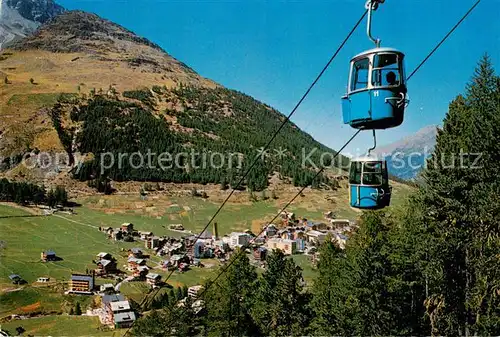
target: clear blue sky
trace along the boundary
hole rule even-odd
[[[244,92],[276,108],[287,115],[364,11],[364,0],[350,0],[328,1],[306,0],[290,2],[282,1],[239,0],[227,1],[171,1],[149,0],[120,1],[58,0],[60,4],[69,9],[79,9],[92,12],[122,25],[162,46],[168,53],[192,67],[199,73],[227,87]],[[447,41],[408,83],[411,102],[406,114],[404,123],[400,127],[378,132],[378,145],[390,143],[412,133],[429,124],[441,124],[450,101],[463,90],[481,56],[488,51],[498,74],[500,70],[500,0],[483,0],[480,4]],[[471,6],[476,0],[388,0],[374,13],[373,35],[382,38],[382,46],[398,48],[407,54],[406,64],[407,73],[411,72],[425,56]],[[373,46],[366,36],[366,18],[292,119],[302,129],[324,144],[337,150],[355,131],[341,122],[340,97],[344,94],[348,72],[348,62],[352,56]],[[372,145],[371,134],[367,131],[361,133],[346,151],[350,153],[363,152]]]

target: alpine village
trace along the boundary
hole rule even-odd
[[[479,336],[500,336],[500,87],[497,19],[496,48],[485,47],[473,67],[461,69],[470,80],[454,84],[455,91],[427,91],[428,101],[446,100],[446,110],[434,110],[443,123],[427,128],[433,152],[419,158],[425,165],[410,179],[398,174],[388,159],[373,156],[380,130],[395,130],[414,120],[418,110],[417,78],[426,67],[446,67],[441,60],[453,53],[445,41],[412,78],[402,70],[408,58],[413,66],[433,47],[412,48],[420,55],[406,55],[372,38],[376,33],[399,34],[395,29],[383,30],[382,13],[403,6],[400,2],[376,0],[344,2],[355,14],[365,9],[357,47],[352,44],[334,60],[345,73],[333,74],[349,84],[346,92],[329,92],[337,104],[328,118],[342,120],[345,130],[362,132],[367,156],[356,158],[318,142],[282,112],[240,91],[230,89],[197,73],[194,69],[167,53],[168,43],[160,45],[94,13],[64,8],[52,0],[0,0],[0,336]],[[472,13],[454,33],[456,41],[481,15]],[[391,149],[415,149],[419,143],[414,136]],[[329,138],[344,138],[343,134],[331,129]],[[447,84],[434,77],[433,90]],[[324,124],[309,108],[314,124]],[[324,123],[330,128],[341,128],[337,121]],[[484,2],[475,11],[489,11]],[[460,44],[467,53],[467,41]]]

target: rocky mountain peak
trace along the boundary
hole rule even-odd
[[[69,11],[56,17],[51,21],[44,25],[33,35],[21,41],[12,47],[15,49],[42,49],[54,52],[63,52],[100,51],[109,51],[122,52],[127,49],[125,45],[128,43],[144,45],[152,48],[161,51],[160,47],[146,39],[138,36],[125,28],[117,24],[91,13],[80,11]]]
[[[52,0],[0,0],[2,2],[7,6],[15,10],[24,18],[28,20],[36,22],[42,24],[46,22],[52,18],[64,12],[65,10],[63,7],[57,4]]]
[[[42,24],[47,22],[54,17],[64,12],[64,8],[58,5],[52,0],[0,0],[0,49],[4,48],[15,41],[30,35]]]

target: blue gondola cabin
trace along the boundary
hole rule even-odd
[[[403,122],[405,106],[408,104],[407,95],[403,53],[392,48],[376,48],[364,52],[352,58],[350,65],[350,73],[347,94],[342,97],[342,104],[343,122],[357,129],[385,129],[398,126]]]
[[[369,157],[355,159],[351,161],[349,184],[349,190],[350,206],[355,208],[364,209],[380,209],[389,206],[391,197],[391,189],[388,178],[387,165],[386,161],[379,160]]]

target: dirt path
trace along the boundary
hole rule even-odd
[[[96,229],[99,229],[99,227],[74,220],[68,218],[61,215],[55,214],[51,215],[54,216],[55,216],[66,220],[71,222],[86,226]]]

